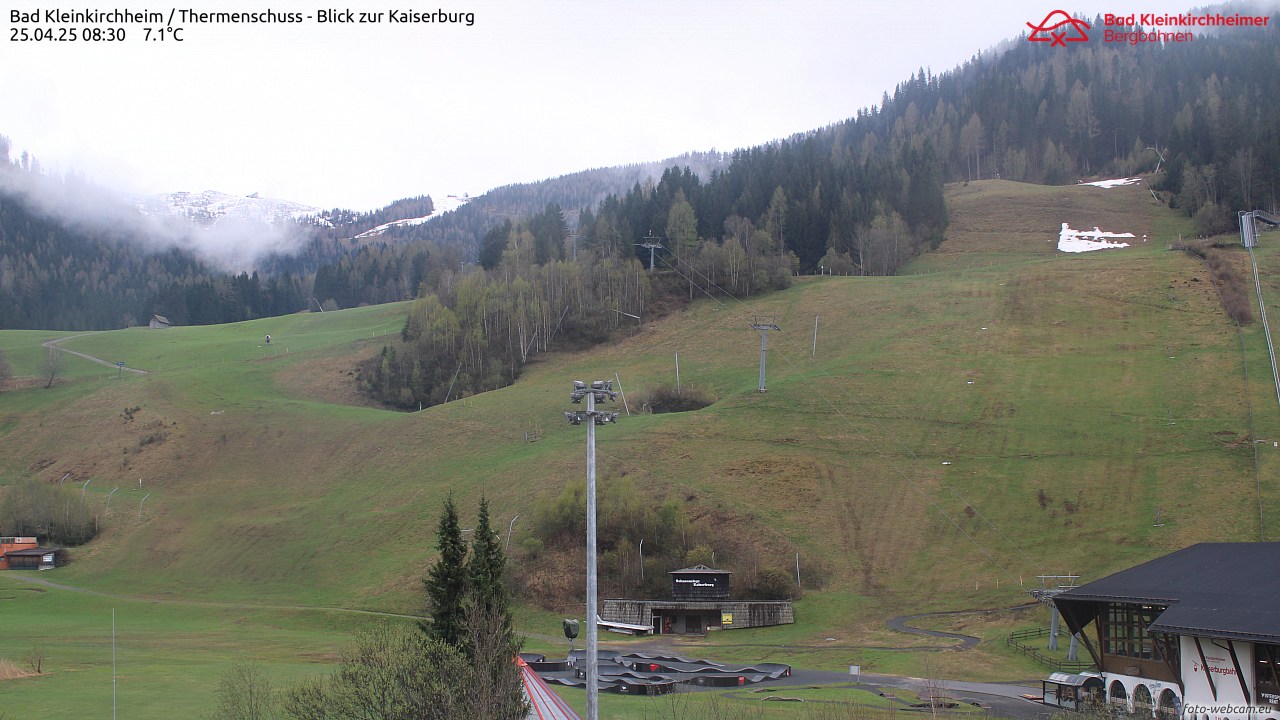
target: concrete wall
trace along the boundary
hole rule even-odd
[[[655,613],[674,618],[672,633],[686,632],[686,617],[693,615],[700,615],[705,618],[712,618],[711,622],[701,622],[702,628],[736,629],[794,623],[794,610],[791,601],[674,601],[607,599],[601,602],[601,616],[603,620],[650,626]],[[732,624],[721,624],[726,613],[732,614]]]

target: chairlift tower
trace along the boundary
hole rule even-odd
[[[769,330],[780,331],[780,327],[775,324],[772,317],[768,317],[756,316],[751,326],[755,330],[761,332],[761,344],[758,388],[758,392],[766,392],[766,385],[765,381],[766,373],[767,339],[767,333]]]
[[[1049,607],[1051,613],[1049,639],[1047,649],[1052,650],[1058,649],[1057,639],[1059,626],[1059,613],[1053,600],[1058,594],[1075,586],[1080,575],[1042,575],[1037,577],[1041,582],[1041,588],[1029,590],[1029,594],[1041,603]],[[1078,636],[1073,633],[1068,653],[1068,662],[1077,660]],[[1057,585],[1051,587],[1051,581]]]
[[[646,248],[650,250],[650,262],[649,269],[651,273],[655,267],[655,250],[664,248],[657,240],[659,239],[654,236],[651,230],[648,236],[643,238],[646,242],[633,244],[636,246]]]
[[[1159,159],[1156,167],[1153,172],[1154,173],[1160,172],[1161,165],[1167,164],[1165,157],[1158,146],[1148,146],[1144,149],[1155,151]]]
[[[594,407],[597,401],[616,400],[617,392],[613,390],[613,381],[594,380],[589,387],[583,381],[574,380],[571,401],[576,404],[587,398],[587,409],[583,411],[565,411],[564,416],[571,425],[587,424],[587,598],[586,605],[587,641],[587,720],[599,720],[598,696],[599,692],[598,659],[597,565],[595,426],[617,422],[618,412],[598,411]]]

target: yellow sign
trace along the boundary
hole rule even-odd
[[[733,613],[729,612],[722,612],[722,616],[721,621],[722,626],[733,626]]]

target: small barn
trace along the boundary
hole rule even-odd
[[[59,549],[38,547],[37,537],[26,537],[12,536],[10,537],[0,537],[0,570],[39,570],[52,568],[64,561],[64,551]]]
[[[151,319],[149,322],[149,329],[164,329],[172,326],[172,323],[164,316],[156,314]]]
[[[38,547],[37,537],[21,536],[0,536],[0,570],[9,569],[9,564],[7,556],[9,552],[21,550],[26,550]]]
[[[5,557],[9,570],[42,570],[51,569],[57,566],[59,556],[63,551],[50,548],[35,548],[23,550],[16,550],[6,553]]]

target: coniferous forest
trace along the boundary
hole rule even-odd
[[[1152,172],[1162,200],[1194,217],[1204,234],[1231,232],[1239,208],[1275,208],[1280,180],[1279,46],[1272,33],[1243,28],[1198,31],[1194,42],[1132,45],[1093,41],[1058,47],[1016,38],[945,73],[922,68],[855,117],[758,147],[690,155],[663,170],[637,165],[618,172],[590,171],[536,183],[499,188],[440,218],[355,241],[362,230],[430,208],[430,198],[414,198],[369,215],[336,210],[298,226],[305,237],[296,253],[271,256],[255,272],[221,273],[187,251],[146,249],[122,227],[66,222],[28,207],[0,188],[0,326],[95,329],[121,326],[160,313],[179,323],[223,322],[324,307],[346,307],[418,297],[399,341],[388,347],[360,373],[367,390],[388,404],[414,408],[510,383],[531,355],[563,343],[595,342],[626,326],[627,314],[649,317],[705,293],[743,295],[785,287],[795,273],[893,274],[909,259],[943,241],[948,223],[943,183],[995,178],[1051,184]],[[26,158],[0,166],[0,173],[39,173]],[[654,274],[647,271],[646,237],[661,243]]]

